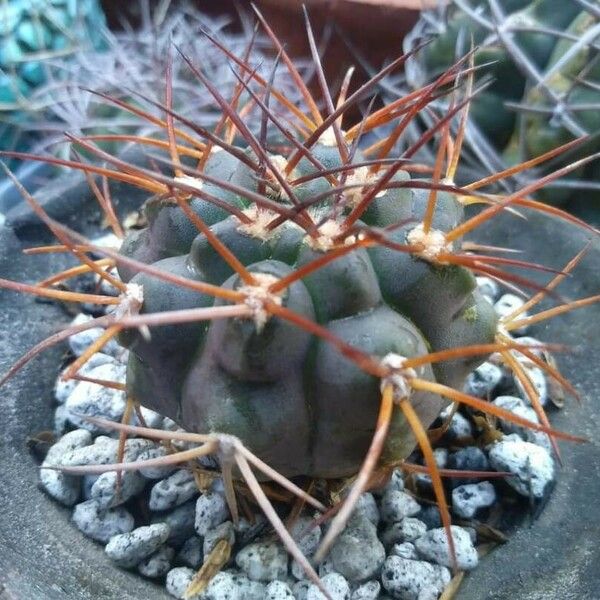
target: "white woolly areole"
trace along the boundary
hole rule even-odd
[[[265,307],[266,300],[281,306],[282,302],[281,295],[272,293],[268,288],[279,280],[278,278],[270,274],[260,273],[252,273],[252,276],[257,283],[253,285],[244,285],[237,290],[245,296],[244,302],[252,311],[255,324],[258,332],[262,331],[268,319],[269,314]]]
[[[451,242],[447,242],[445,234],[442,231],[431,229],[426,233],[422,224],[420,224],[407,234],[407,242],[411,245],[423,248],[415,252],[416,255],[426,260],[435,262],[440,253],[448,253],[452,251],[453,246]]]
[[[395,353],[388,353],[381,361],[381,365],[385,368],[390,369],[391,373],[382,379],[380,386],[381,392],[388,386],[392,386],[394,400],[399,401],[404,400],[410,397],[412,390],[409,381],[417,376],[417,372],[412,368],[403,366],[407,358]]]
[[[126,289],[119,297],[120,301],[116,308],[114,314],[116,318],[120,318],[133,315],[138,314],[143,304],[144,299],[143,286],[135,283],[126,283]]]
[[[330,126],[320,135],[317,141],[321,145],[333,147],[337,146],[337,141],[334,130],[332,126]]]
[[[266,241],[278,234],[276,229],[270,230],[266,227],[274,220],[281,215],[268,209],[260,208],[255,204],[243,210],[243,214],[252,221],[248,223],[241,223],[237,228],[238,231],[250,236],[256,238]]]
[[[307,235],[304,241],[313,249],[319,251],[327,251],[339,245],[335,240],[343,231],[341,224],[333,219],[329,219],[322,224],[318,229],[319,233],[318,237],[314,237]],[[348,245],[355,242],[356,240],[355,236],[348,236],[343,242],[343,244]]]
[[[204,183],[201,179],[186,175],[174,177],[174,182],[176,183],[183,184],[190,187],[194,188],[198,190],[202,190]]]
[[[346,179],[346,185],[357,185],[364,184],[364,187],[357,187],[345,190],[343,193],[347,205],[353,207],[357,206],[361,201],[365,194],[365,187],[370,184],[374,183],[375,176],[369,172],[369,167],[365,166],[361,166],[350,172]],[[377,193],[375,197],[378,198],[384,196],[387,190],[384,189]]]
[[[297,173],[295,169],[287,177],[285,172],[288,164],[287,159],[281,155],[269,155],[269,159],[274,168],[281,177],[283,179],[293,179],[297,178]],[[265,177],[269,182],[277,197],[282,200],[289,200],[287,193],[282,188],[278,180],[273,173],[271,169],[268,169],[265,174]]]

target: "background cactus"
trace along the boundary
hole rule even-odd
[[[597,40],[598,14],[595,4],[570,0],[558,6],[551,0],[457,0],[437,9],[423,13],[420,21],[405,40],[405,49],[410,49],[420,40],[431,37],[433,41],[407,62],[406,81],[410,87],[419,87],[434,79],[458,57],[468,52],[472,40],[475,46],[474,63],[483,67],[477,76],[490,84],[474,98],[471,107],[472,122],[467,137],[468,152],[465,157],[474,171],[485,172],[531,159],[568,141],[598,132],[599,124],[597,120],[598,94]],[[556,182],[541,193],[544,200],[558,203],[567,200],[577,188],[596,189],[595,166],[591,165],[568,180]],[[555,168],[574,157],[573,153],[548,164],[548,168]],[[598,140],[592,140],[578,155],[598,149]],[[523,177],[517,177],[516,181],[523,183]]]

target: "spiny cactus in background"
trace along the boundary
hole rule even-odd
[[[36,110],[32,96],[36,89],[48,82],[50,63],[60,58],[64,62],[89,49],[100,50],[105,46],[103,31],[105,27],[105,18],[99,0],[86,0],[75,2],[67,0],[1,0],[0,5],[0,148],[7,149],[24,146],[31,143],[22,139],[19,125],[31,118],[31,112]]]
[[[251,24],[241,15],[240,32],[231,27],[230,18],[212,18],[205,15],[190,2],[164,2],[152,4],[147,0],[137,0],[140,22],[134,27],[126,23],[122,30],[111,31],[97,23],[93,31],[99,43],[79,48],[77,53],[50,57],[45,63],[43,84],[27,90],[26,98],[21,103],[21,112],[4,114],[14,133],[27,141],[29,151],[50,153],[67,159],[71,150],[64,142],[64,130],[80,135],[97,135],[96,142],[104,149],[111,152],[121,150],[129,135],[151,136],[160,130],[160,124],[139,119],[122,111],[118,106],[106,102],[100,94],[109,94],[125,101],[139,100],[140,93],[155,101],[161,100],[165,59],[173,45],[185,45],[193,56],[203,56],[202,69],[224,94],[230,95],[237,81],[224,57],[199,31],[206,29],[226,44],[229,49],[241,55],[251,46],[250,56],[254,66],[263,63],[268,69],[274,59],[265,53],[268,43],[263,36],[254,34]],[[183,60],[177,54],[173,61],[172,71],[175,109],[198,125],[213,128],[220,116],[208,97],[198,90]],[[281,90],[293,101],[297,100],[297,91],[279,68]],[[145,109],[159,119],[162,115],[156,106],[142,100]],[[2,149],[16,149],[5,144]]]
[[[432,81],[459,57],[469,50],[472,42],[475,46],[474,63],[482,67],[477,78],[489,84],[472,101],[470,112],[472,118],[466,141],[471,172],[484,172],[529,160],[574,139],[600,131],[600,73],[597,38],[600,33],[600,7],[599,3],[570,0],[557,4],[554,0],[455,0],[434,10],[426,11],[404,42],[407,52],[424,39],[431,38],[431,42],[407,62],[406,83],[415,90]],[[578,188],[598,189],[595,164],[566,180],[556,182],[539,194],[542,199],[556,203],[565,202]],[[597,138],[585,146],[585,153],[593,152],[600,147]],[[567,163],[567,156],[548,163],[550,169]],[[513,185],[524,184],[523,176],[513,179]],[[570,159],[585,155],[583,149],[577,154],[570,153]]]
[[[129,407],[124,424],[101,422],[121,432],[198,443],[196,447],[150,461],[156,465],[189,461],[207,454],[217,454],[233,519],[237,519],[236,480],[242,477],[290,552],[317,583],[318,576],[290,536],[259,485],[251,466],[323,512],[328,509],[286,478],[297,475],[330,478],[356,475],[351,491],[337,512],[314,560],[321,560],[349,517],[361,493],[406,458],[417,444],[422,450],[447,532],[450,518],[427,427],[449,401],[561,438],[578,439],[551,429],[536,392],[516,356],[524,356],[571,392],[571,388],[557,370],[509,335],[515,329],[598,301],[598,295],[566,303],[528,317],[521,308],[497,321],[490,304],[475,289],[474,274],[483,274],[536,291],[526,306],[530,311],[566,277],[561,271],[544,287],[513,269],[552,271],[544,266],[502,256],[503,250],[465,241],[463,237],[502,212],[532,209],[599,233],[566,212],[530,199],[531,192],[593,159],[585,158],[507,196],[483,194],[477,190],[514,172],[515,168],[461,187],[453,183],[459,161],[475,71],[466,56],[429,85],[367,115],[358,124],[344,123],[345,112],[374,91],[379,81],[403,65],[407,56],[397,59],[350,95],[350,70],[334,102],[324,77],[313,33],[306,21],[312,56],[325,107],[322,112],[284,48],[259,13],[258,18],[308,110],[302,111],[278,88],[274,68],[265,72],[207,36],[232,64],[238,82],[228,98],[182,50],[181,57],[223,115],[211,131],[174,110],[171,61],[167,63],[165,102],[149,101],[162,111],[160,138],[138,137],[133,141],[151,153],[151,168],[132,164],[97,147],[94,137],[67,135],[88,161],[10,153],[3,155],[42,161],[85,171],[116,235],[124,236],[110,203],[108,179],[123,181],[147,191],[147,228],[126,235],[120,252],[97,246],[51,219],[22,186],[23,197],[57,237],[59,245],[31,250],[35,252],[69,251],[82,263],[34,286],[0,279],[1,287],[72,302],[97,302],[113,308],[106,315],[64,330],[31,350],[6,374],[1,383],[48,346],[91,327],[105,327],[105,333],[69,367],[64,377],[74,377],[89,358],[115,336],[131,350],[127,382]],[[492,352],[521,380],[542,424],[536,424],[461,391],[465,374]],[[389,156],[413,119],[455,82],[453,106],[398,157]],[[189,433],[134,428],[126,423],[132,410],[141,403],[171,417]],[[83,294],[55,288],[82,272],[95,272],[116,295]],[[144,463],[65,467],[71,473],[134,469]],[[432,141],[438,147],[433,168],[412,161],[419,149]],[[155,118],[136,105],[105,97],[125,111],[155,123]],[[388,127],[390,135],[366,148],[360,144],[367,132]],[[465,219],[464,204],[485,203],[480,213]],[[260,129],[255,133],[245,124],[250,113],[257,113]],[[560,153],[555,150],[537,159],[538,164]],[[91,177],[105,177],[103,192]],[[458,133],[452,136],[450,124],[458,120]],[[578,140],[559,149],[564,152],[578,145]],[[581,254],[564,269],[572,270]]]

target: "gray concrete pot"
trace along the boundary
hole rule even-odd
[[[580,407],[571,401],[552,421],[557,428],[582,435],[594,441],[582,445],[562,444],[565,464],[554,492],[541,516],[532,524],[522,524],[506,544],[483,559],[480,567],[467,579],[457,597],[461,600],[488,600],[595,599],[600,598],[600,452],[598,428],[600,421],[600,380],[597,367],[600,350],[600,308],[599,304],[544,325],[536,332],[544,339],[585,347],[585,352],[561,357],[562,371],[578,385],[587,400]],[[0,594],[1,600],[167,599],[165,591],[135,575],[115,568],[106,558],[100,546],[87,539],[69,523],[69,513],[50,500],[37,487],[37,466],[26,447],[27,435],[52,427],[52,386],[63,350],[57,347],[41,356],[0,391],[0,402],[3,433],[0,442]],[[480,241],[523,248],[525,258],[560,267],[581,248],[587,237],[580,230],[533,214],[528,222],[512,217],[502,217],[480,234]],[[0,290],[0,372],[4,372],[25,351],[68,320],[57,307]],[[21,209],[9,219],[15,229],[0,228],[0,277],[34,281],[61,266],[62,257],[25,257],[20,248],[40,241],[42,233],[26,210]],[[598,293],[600,286],[600,246],[598,240],[562,290],[564,297],[578,297]],[[86,197],[73,212],[90,219],[91,209]],[[64,217],[70,212],[63,201],[58,212]],[[52,190],[46,190],[49,197],[57,200]]]

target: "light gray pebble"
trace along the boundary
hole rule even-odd
[[[68,343],[71,350],[76,356],[80,356],[100,337],[104,334],[105,329],[98,327],[94,327],[69,336]],[[118,356],[123,349],[113,338],[102,348],[102,353],[112,356]],[[72,321],[70,326],[80,325],[91,321],[92,317],[83,313],[79,313]]]
[[[272,581],[266,588],[265,596],[265,600],[294,600],[294,595],[288,584],[281,581]]]
[[[169,526],[165,523],[156,523],[151,525],[139,527],[127,533],[114,536],[111,538],[105,548],[105,552],[115,563],[124,568],[130,568],[135,566],[143,560],[155,552],[160,546],[166,542],[169,536]]]
[[[472,437],[473,433],[471,424],[468,419],[459,412],[455,412],[452,416],[450,423],[445,434],[448,439],[453,440],[463,440]],[[452,409],[452,405],[450,405],[440,413],[440,419],[445,423]]]
[[[534,346],[529,349],[531,353],[539,358],[543,358],[545,353],[543,346],[543,342],[531,336],[514,337],[514,342],[526,346]],[[521,362],[525,364],[533,364],[528,358],[517,350],[511,350],[511,353]]]
[[[476,484],[467,484],[456,487],[452,492],[452,508],[455,515],[462,518],[469,519],[473,518],[480,509],[490,507],[496,500],[496,494],[494,486],[489,481],[483,481]]]
[[[503,372],[501,368],[490,362],[486,361],[468,375],[464,385],[464,391],[469,394],[481,398],[486,399],[490,397],[495,389],[503,378]]]
[[[228,541],[232,547],[235,543],[235,533],[233,524],[230,520],[223,523],[210,530],[205,534],[203,544],[203,553],[205,557],[211,552],[219,541],[224,540]]]
[[[415,546],[419,555],[426,559],[449,568],[453,565],[447,537],[445,529],[442,527],[427,531],[422,537],[415,541]],[[451,531],[454,544],[456,561],[458,568],[464,570],[470,570],[476,567],[478,563],[478,555],[468,532],[461,527],[452,525]]]
[[[177,562],[193,569],[199,568],[203,561],[203,540],[197,536],[193,535],[185,541],[183,545],[177,554],[176,559]]]
[[[83,415],[103,418],[112,421],[120,421],[125,410],[126,404],[125,392],[82,380],[67,399],[65,405],[69,412],[69,420],[74,425],[88,430],[94,433],[102,433],[110,430],[92,423],[81,416]],[[126,366],[110,363],[94,368],[89,372],[89,376],[98,379],[119,382],[125,381]]]
[[[290,562],[290,571],[293,578],[300,581],[307,577],[307,574],[304,569],[297,561],[292,559]],[[308,557],[309,561],[315,569],[320,572],[321,567],[325,564],[328,570],[325,572],[329,572],[332,570],[331,563],[327,560],[323,561],[318,567],[316,567],[310,557]]]
[[[208,530],[215,527],[229,518],[229,512],[225,498],[219,493],[209,491],[201,495],[196,502],[195,529],[198,535],[204,536]]]
[[[330,557],[325,558],[318,566],[318,574],[320,578],[330,573],[336,572],[332,561]]]
[[[548,435],[542,432],[518,425],[506,419],[499,419],[499,424],[502,430],[508,434],[517,434],[520,438],[543,447],[551,453],[552,447],[551,441]],[[510,396],[499,396],[493,402],[494,405],[509,411],[518,416],[526,419],[534,423],[539,424],[539,418],[534,409],[530,406],[521,398]]]
[[[48,450],[40,471],[40,484],[46,493],[65,506],[73,506],[78,500],[81,494],[81,477],[71,476],[61,471],[43,468],[62,464],[64,455],[78,449],[84,448],[92,443],[91,433],[85,430],[79,429],[69,432],[62,437]]]
[[[522,440],[513,434],[490,446],[489,453],[490,464],[498,471],[507,471],[513,473],[515,477],[507,477],[506,482],[521,495],[528,497],[539,499],[543,498],[549,486],[553,481],[555,476],[554,461],[549,452],[543,447]]]
[[[90,498],[98,501],[102,507],[107,508],[117,506],[123,504],[138,494],[144,489],[146,482],[137,471],[127,471],[121,472],[121,478],[120,485],[118,485],[118,476],[116,471],[110,471],[100,475],[93,484],[89,493]]]
[[[65,405],[58,405],[54,411],[53,426],[54,424],[53,431],[55,436],[58,437],[62,436],[66,431],[69,424],[69,412]]]
[[[385,550],[383,545],[378,539],[376,526],[363,514],[354,515],[337,539],[330,550],[329,557],[335,571],[342,575],[350,582],[362,582],[377,575],[385,559]]]
[[[138,565],[137,570],[143,576],[148,578],[155,579],[165,576],[170,569],[173,558],[175,552],[173,548],[169,546],[163,546],[147,558],[142,560]]]
[[[497,282],[492,279],[488,277],[482,276],[477,276],[476,281],[478,289],[481,293],[491,299],[493,304],[498,298],[500,294],[500,288]]]
[[[371,580],[361,585],[354,590],[351,595],[351,600],[377,600],[379,597],[381,588],[381,584],[375,580]]]
[[[390,478],[383,488],[373,491],[373,495],[380,497],[384,496],[388,491],[404,491],[404,480],[402,471],[399,469],[394,469],[391,474]]]
[[[191,569],[187,567],[177,567],[172,569],[167,573],[165,585],[168,593],[172,596],[180,600],[183,600],[186,591],[194,576],[195,572]]]
[[[155,484],[150,491],[149,507],[151,511],[163,511],[171,509],[184,503],[194,497],[199,493],[196,482],[192,473],[186,469],[180,469],[171,475]]]
[[[436,448],[433,452],[435,461],[438,468],[441,469],[445,468],[447,466],[448,458],[449,454],[447,448]],[[426,489],[432,489],[432,481],[430,475],[423,473],[418,473],[414,475],[414,479],[418,486],[420,486]]]
[[[522,307],[525,302],[522,298],[511,293],[506,293],[500,297],[500,299],[494,304],[494,308],[497,314],[501,319],[509,315],[519,308]],[[523,335],[527,330],[527,326],[522,327],[511,331],[514,335]],[[527,317],[528,315],[527,311],[523,311],[518,318],[521,319]]]
[[[139,469],[139,473],[145,478],[151,480],[156,480],[165,478],[172,474],[177,468],[177,466],[157,466],[155,467],[143,467]],[[144,461],[163,457],[169,454],[167,450],[164,446],[156,446],[141,453],[138,458],[139,461]]]
[[[145,426],[150,428],[161,429],[164,417],[158,413],[154,411],[143,406],[140,406],[139,409],[141,415],[143,419],[143,423],[139,420],[137,413],[134,414],[131,424],[137,426]]]
[[[332,600],[350,600],[350,586],[344,577],[338,573],[333,572],[326,575],[321,579],[323,586],[329,594]],[[312,584],[307,591],[306,600],[326,600],[326,596],[322,593],[316,584]]]
[[[134,518],[127,510],[122,507],[105,510],[94,500],[89,500],[75,506],[72,516],[72,520],[76,526],[84,535],[102,543],[106,543],[114,536],[132,531],[134,527]]]
[[[287,576],[288,566],[288,557],[286,552],[281,544],[273,542],[256,542],[241,549],[238,553],[235,560],[237,565],[251,580],[268,582],[277,579],[283,579]]]
[[[414,545],[412,542],[403,542],[394,544],[390,552],[391,556],[392,555],[411,560],[418,560],[419,558]]]
[[[180,544],[194,533],[194,526],[196,510],[194,501],[190,501],[170,511],[162,513],[155,513],[152,519],[152,523],[166,523],[169,527],[170,531],[168,543],[177,546]]]
[[[314,554],[320,542],[322,533],[321,527],[317,525],[313,526],[314,520],[307,516],[301,516],[295,521],[290,529],[290,533],[301,551],[305,556],[310,557]]]
[[[396,556],[391,556],[386,559],[383,567],[381,580],[384,587],[396,600],[419,600],[420,595],[423,590],[429,588],[436,590],[439,595],[450,581],[451,577],[449,569],[423,561],[410,560]]]
[[[235,598],[239,600],[264,600],[266,591],[266,586],[259,582],[250,580],[249,578],[235,570],[223,571],[223,575],[230,575],[234,587],[232,596],[229,595],[227,582],[224,577],[222,586],[216,584],[211,588],[210,583],[206,595],[206,600],[225,600],[231,598]]]
[[[307,598],[308,591],[311,586],[311,582],[307,580],[301,580],[294,584],[292,588],[293,593],[296,600],[306,600]]]
[[[411,517],[406,517],[400,521],[390,524],[381,531],[380,538],[385,547],[389,549],[395,544],[407,541],[413,541],[425,533],[427,527],[425,523],[419,519]]]
[[[119,444],[117,439],[110,438],[105,436],[99,436],[94,440],[94,444],[68,452],[63,457],[62,464],[67,465],[83,465],[110,464],[117,462],[118,448]],[[142,452],[156,445],[150,440],[135,438],[126,440],[124,449],[123,462],[128,462],[135,461]]]
[[[94,484],[98,480],[99,475],[93,475],[89,474],[83,476],[82,481],[82,495],[85,500],[91,500],[91,491]]]
[[[362,493],[360,497],[354,512],[355,515],[361,514],[365,516],[373,525],[378,526],[380,519],[380,513],[375,498],[372,493]]]
[[[61,405],[65,403],[68,397],[81,382],[75,379],[62,379],[62,375],[67,372],[70,367],[68,364],[61,372],[55,383],[54,392],[54,396],[57,403]],[[103,353],[95,353],[90,358],[77,372],[81,375],[87,375],[90,371],[99,366],[111,363],[115,364],[115,358]]]
[[[384,522],[388,523],[392,523],[400,521],[406,517],[415,515],[422,509],[415,499],[406,492],[391,490],[384,495],[381,501],[381,516]]]
[[[543,370],[536,366],[529,366],[523,365],[526,374],[536,391],[541,405],[546,406],[549,396],[549,388],[547,380]],[[514,380],[518,391],[521,397],[528,403],[530,402],[527,392],[521,382],[515,376]]]

